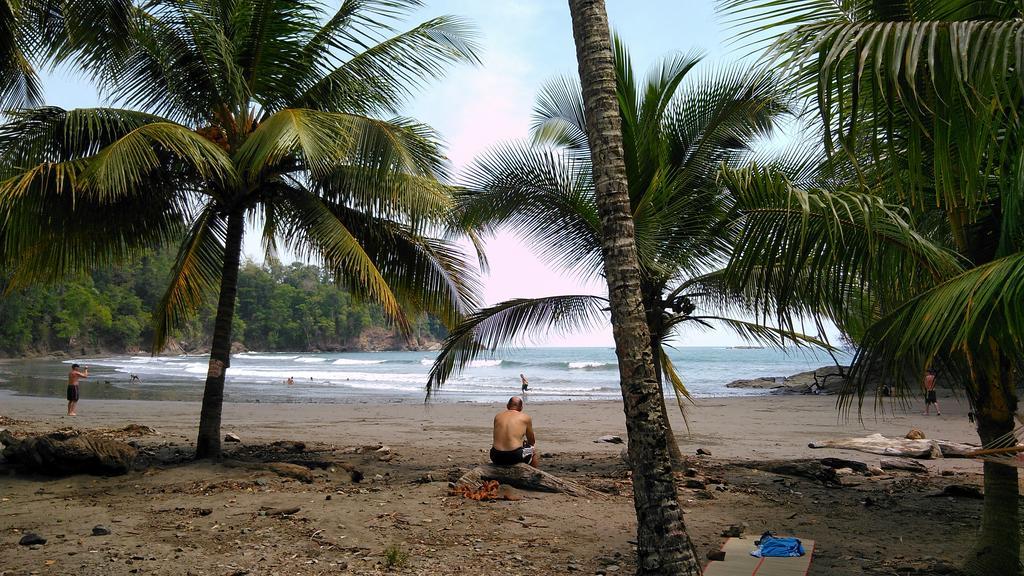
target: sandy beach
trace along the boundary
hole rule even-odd
[[[223,432],[237,434],[243,442],[224,445],[228,458],[288,459],[309,465],[315,478],[309,484],[269,472],[188,459],[198,421],[199,403],[83,399],[76,418],[65,417],[62,399],[19,396],[0,391],[0,426],[23,436],[65,428],[108,430],[134,423],[152,427],[159,433],[131,439],[148,455],[149,467],[118,477],[76,476],[58,479],[5,472],[0,481],[0,574],[380,574],[606,574],[632,572],[633,513],[628,471],[620,456],[622,445],[594,441],[605,434],[625,437],[624,417],[618,402],[526,403],[535,421],[544,470],[603,492],[594,500],[527,491],[519,501],[477,502],[448,494],[448,476],[485,461],[495,406],[479,404],[225,404]],[[878,433],[899,438],[915,427],[931,438],[965,442],[978,441],[964,403],[942,397],[943,416],[922,416],[916,404],[907,412],[837,416],[835,396],[793,395],[703,400],[688,408],[689,432],[677,412],[672,423],[692,471],[678,480],[689,532],[701,557],[722,545],[721,531],[737,524],[754,538],[766,529],[817,541],[809,575],[895,574],[956,564],[977,526],[982,501],[971,498],[934,497],[950,484],[980,486],[980,462],[960,459],[925,460],[929,473],[894,472],[833,486],[812,478],[767,471],[776,462],[838,457],[878,465],[879,455],[807,447],[808,442]],[[301,456],[281,454],[270,444],[283,439],[307,444]],[[34,549],[17,543],[30,530],[49,540]],[[387,566],[389,545],[409,555],[402,566]],[[298,507],[297,513],[278,517],[265,510]],[[344,466],[362,471],[363,481],[354,484]],[[91,536],[97,524],[110,529],[110,535]],[[695,457],[698,447],[712,454]]]

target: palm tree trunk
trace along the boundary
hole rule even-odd
[[[985,461],[984,466],[984,497],[980,532],[973,548],[965,560],[965,573],[974,576],[998,574],[1013,575],[1020,574],[1020,523],[1018,473],[1016,467]],[[1017,404],[1015,380],[1009,362],[1004,355],[995,353],[999,368],[990,371],[980,393],[976,412],[979,436],[984,445],[1011,432],[1014,428],[1014,416]]]
[[[647,323],[651,338],[650,344],[655,373],[657,377],[662,416],[665,425],[667,442],[671,460],[674,470],[681,471],[685,469],[685,462],[675,437],[670,420],[664,388],[664,372],[661,360],[662,348],[660,338],[656,335],[661,334],[662,328],[660,316],[661,312],[653,302],[655,300],[649,297],[644,299],[647,318]]]
[[[602,248],[627,426],[629,459],[633,470],[633,492],[638,524],[637,575],[698,576],[701,571],[691,542],[686,532],[673,478],[657,376],[654,370],[649,331],[642,304],[631,214],[627,189],[622,137],[611,49],[611,37],[603,0],[569,0],[585,107],[587,130],[591,150],[596,194],[602,226]]]
[[[244,228],[244,212],[240,209],[231,212],[228,216],[228,222],[219,298],[215,323],[207,378],[204,391],[196,449],[196,459],[211,458],[219,458],[221,453],[221,439],[220,434],[226,370],[230,364],[231,334],[236,297],[240,258]]]

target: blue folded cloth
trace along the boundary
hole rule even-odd
[[[791,537],[776,537],[766,536],[761,538],[760,546],[749,554],[753,556],[758,557],[795,557],[802,556],[806,553],[799,539]]]

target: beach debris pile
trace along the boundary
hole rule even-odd
[[[496,500],[498,497],[499,482],[494,480],[487,480],[478,486],[466,484],[453,486],[450,490],[450,495],[457,495],[469,499],[478,501],[483,500]]]
[[[0,415],[0,426],[9,426],[24,425],[30,423],[27,421],[22,421],[11,418],[6,416]]]
[[[159,435],[159,432],[149,426],[133,423],[117,429],[96,429],[90,433],[109,438],[117,438],[121,439],[155,435]]]
[[[19,439],[6,431],[0,432],[0,443],[4,444],[3,455],[8,462],[29,471],[50,475],[92,474],[99,475],[117,475],[124,474],[131,470],[138,452],[133,446],[121,441],[71,429],[64,429],[44,435],[34,436]]]

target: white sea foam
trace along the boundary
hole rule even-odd
[[[250,360],[294,360],[300,357],[296,355],[289,356],[273,355],[262,355],[246,353],[232,355],[234,357],[232,358]]]
[[[466,365],[469,367],[476,368],[500,366],[504,362],[500,359],[487,359],[485,360],[475,360],[471,361]],[[435,359],[427,358],[420,359],[420,364],[426,366],[434,365]]]
[[[298,363],[321,363],[326,361],[326,358],[310,357],[301,357],[293,360]]]
[[[338,359],[332,362],[333,365],[366,365],[381,364],[386,362],[386,360],[362,360],[342,358],[343,359]]]
[[[609,363],[605,362],[568,362],[568,368],[572,369],[576,369],[597,368],[609,365]]]

